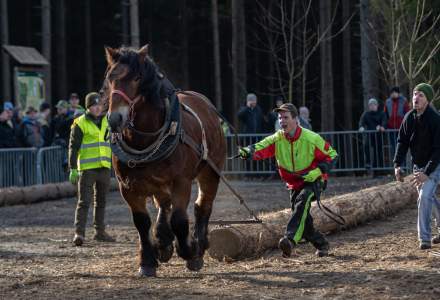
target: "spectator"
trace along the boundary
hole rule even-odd
[[[247,94],[246,106],[241,108],[238,113],[238,117],[241,125],[241,132],[246,134],[263,133],[263,114],[261,109],[257,103],[257,97],[254,93]]]
[[[278,113],[271,111],[270,113],[269,111],[268,118],[267,116],[269,127],[270,125],[269,131],[272,133],[281,129],[278,118]],[[284,102],[282,97],[277,97],[276,101],[275,102],[275,108],[279,108]]]
[[[308,108],[304,106],[303,106],[299,108],[299,122],[300,126],[307,129],[312,130],[311,120],[309,116],[310,116],[310,114]]]
[[[38,148],[42,147],[44,142],[41,133],[41,128],[37,121],[37,117],[38,111],[34,107],[30,106],[26,109],[26,114],[19,128],[18,136],[20,143],[23,147],[34,147]]]
[[[68,115],[69,104],[64,100],[59,100],[56,106],[57,110],[57,114],[53,119],[50,124],[51,124],[50,129],[53,136],[53,144],[61,146],[67,149],[68,142],[70,134],[70,129],[73,122],[73,117]]]
[[[397,149],[394,158],[394,164],[396,180],[403,181],[401,170],[402,164],[405,160],[408,151],[409,149],[414,167],[414,176],[410,182],[417,187],[418,195],[418,214],[417,227],[420,249],[424,250],[432,248],[431,243],[440,243],[439,235],[431,240],[431,217],[433,213],[437,221],[437,226],[440,219],[440,203],[436,196],[436,192],[440,178],[440,116],[436,110],[430,105],[434,97],[434,91],[432,86],[426,83],[420,83],[414,88],[412,99],[413,109],[410,113],[406,114],[399,130]],[[406,245],[408,248],[412,245]]]
[[[85,113],[85,109],[79,104],[80,100],[77,93],[71,93],[69,100],[70,107],[68,111],[68,115],[71,117],[75,118]]]
[[[41,128],[41,135],[43,139],[43,146],[46,147],[51,145],[52,141],[52,135],[50,129],[50,119],[51,111],[50,104],[46,102],[43,102],[40,106],[39,110],[40,110],[39,114],[37,118]]]
[[[362,132],[366,130],[373,131],[369,133],[364,136],[365,160],[365,169],[383,167],[383,136],[382,134],[385,130],[386,123],[387,121],[385,113],[382,111],[378,111],[378,102],[375,98],[370,98],[368,104],[368,111],[364,112],[361,116],[359,123],[359,131]],[[373,150],[373,160],[371,160],[371,147]]]
[[[10,111],[6,108],[8,108],[6,104],[8,102],[5,102],[3,106],[0,106],[0,148],[12,148],[17,147],[17,144],[14,130],[11,123],[12,115],[11,111]]]
[[[386,100],[384,108],[388,121],[387,124],[387,129],[391,129],[395,130],[399,129],[405,115],[410,109],[409,105],[406,99],[400,94],[400,90],[398,86],[396,86],[390,89],[390,97]],[[397,136],[397,132],[390,132],[390,138],[391,152],[394,153],[395,151]]]

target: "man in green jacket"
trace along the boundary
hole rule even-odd
[[[281,129],[257,143],[240,149],[240,156],[245,159],[260,160],[275,157],[280,175],[290,192],[290,197],[292,208],[292,215],[288,223],[284,236],[279,242],[279,247],[285,257],[289,257],[292,250],[303,238],[312,244],[317,249],[316,255],[320,257],[328,255],[329,245],[326,239],[319,231],[315,230],[310,212],[311,202],[319,196],[322,181],[327,179],[327,175],[337,157],[336,151],[316,133],[300,126],[298,120],[298,111],[292,103],[286,103],[273,110],[277,113]]]
[[[78,184],[78,200],[75,217],[75,234],[72,242],[77,246],[81,246],[84,242],[88,211],[92,198],[94,201],[94,222],[95,234],[93,239],[99,241],[113,242],[115,240],[106,233],[104,220],[106,199],[106,195],[109,189],[111,164],[111,151],[110,146],[105,136],[108,128],[107,120],[102,113],[102,106],[99,102],[99,94],[95,93],[89,93],[86,97],[86,106],[87,110],[85,114],[75,119],[72,127],[69,145],[69,166],[70,170],[69,179],[73,184]]]

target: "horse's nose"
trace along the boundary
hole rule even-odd
[[[110,127],[113,132],[116,132],[118,128],[121,124],[122,120],[122,115],[118,112],[113,112],[109,114],[108,113],[107,119],[108,117],[108,122]]]

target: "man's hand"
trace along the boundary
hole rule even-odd
[[[421,172],[416,172],[414,173],[414,177],[415,178],[411,179],[411,183],[418,188],[420,188],[429,178],[425,173]]]
[[[305,182],[313,182],[317,180],[322,174],[321,170],[319,168],[315,168],[307,173],[308,174],[303,175],[303,178]]]
[[[251,154],[251,153],[250,149],[246,147],[241,147],[243,148],[239,148],[239,154],[240,158],[245,160],[250,158]]]
[[[69,180],[72,184],[76,185],[78,183],[78,179],[79,175],[78,170],[74,169],[71,169],[69,175]]]
[[[396,181],[398,181],[403,182],[404,180],[403,181],[403,176],[401,170],[401,168],[399,167],[395,167],[394,172],[395,170],[395,175]]]

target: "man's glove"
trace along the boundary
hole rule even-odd
[[[239,155],[241,159],[245,159],[245,160],[250,158],[251,154],[251,153],[250,149],[246,147],[241,147],[243,148],[239,148]]]
[[[71,169],[69,175],[69,180],[72,184],[76,185],[77,184],[79,175],[78,170],[74,169]]]
[[[303,178],[305,182],[313,182],[317,180],[322,174],[321,170],[319,168],[315,168],[307,173],[308,174],[303,175]]]

